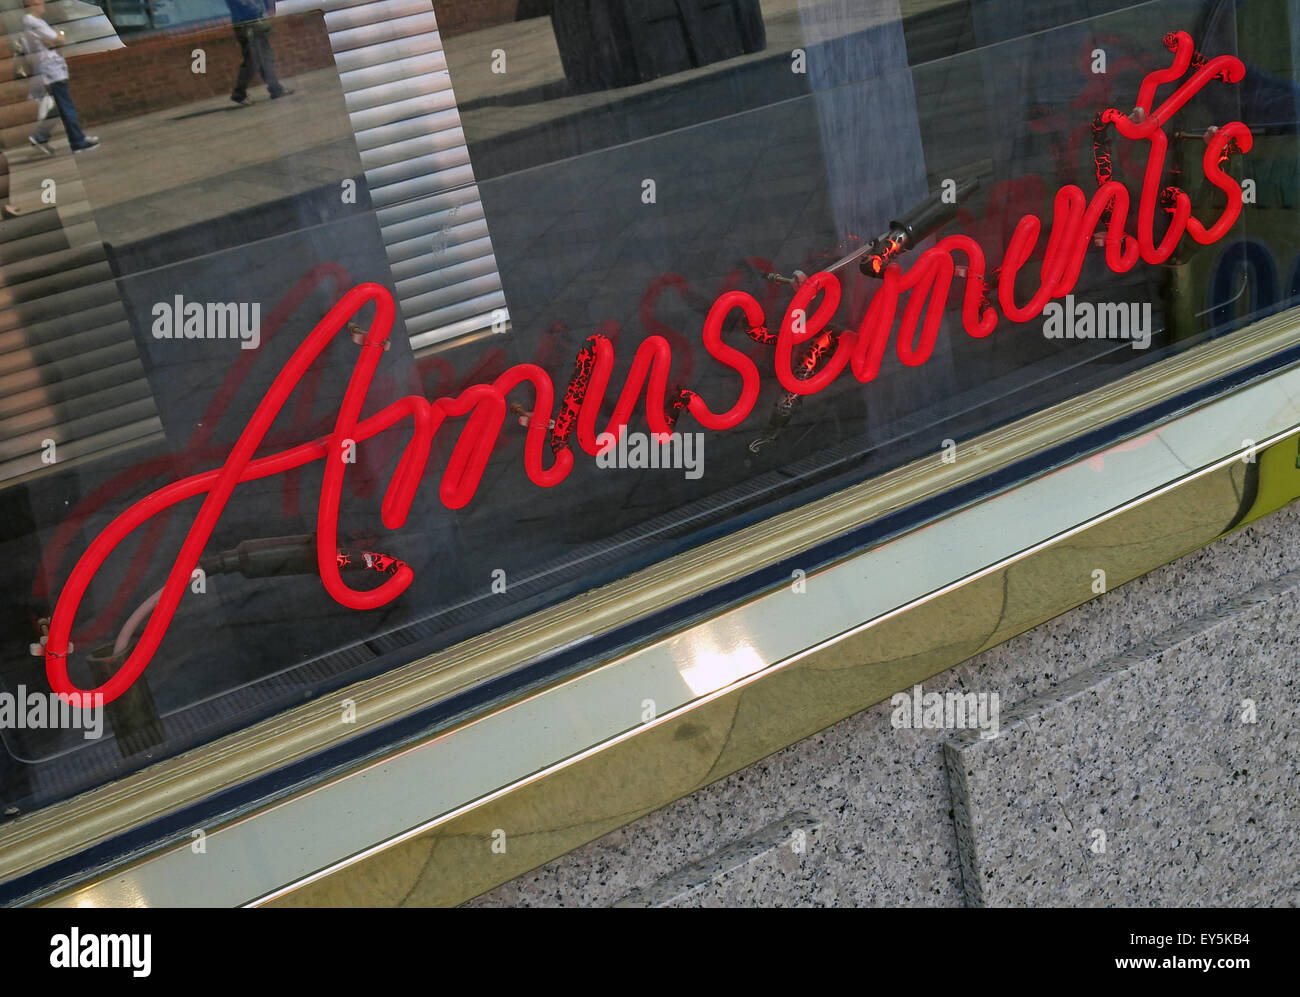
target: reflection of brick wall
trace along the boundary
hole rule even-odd
[[[71,90],[83,123],[88,126],[180,105],[215,96],[228,96],[242,58],[229,20],[196,29],[192,25],[181,31],[154,34],[134,42],[127,35],[128,48],[69,58]],[[286,80],[295,75],[335,65],[323,16],[318,12],[274,18],[270,38],[280,77]],[[194,49],[205,50],[207,74],[196,74],[191,70]],[[252,88],[255,99],[262,81],[255,78]]]

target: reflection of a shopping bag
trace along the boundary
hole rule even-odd
[[[37,122],[42,121],[55,109],[55,102],[46,85],[43,77],[37,73],[29,76],[28,99],[38,102]]]

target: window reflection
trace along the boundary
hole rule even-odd
[[[413,430],[405,423],[361,442],[345,474],[338,558],[408,567],[415,581],[397,600],[363,612],[344,608],[324,591],[314,554],[322,475],[310,465],[242,483],[234,492],[204,553],[202,588],[189,587],[149,667],[110,711],[104,740],[61,729],[0,729],[0,801],[22,813],[631,573],[733,529],[961,442],[1292,305],[1298,292],[1295,15],[1283,0],[1025,3],[984,0],[740,0],[331,3],[185,0],[148,4],[48,4],[69,39],[70,94],[100,147],[75,154],[63,123],[49,129],[21,47],[21,11],[9,0],[4,147],[10,211],[0,223],[5,285],[0,310],[0,537],[3,690],[49,690],[38,642],[74,564],[119,513],[171,482],[220,467],[279,372],[347,289],[369,280],[393,293],[396,322],[365,401],[367,415],[412,396],[444,401],[524,366],[563,396],[578,359],[604,351],[612,388],[590,418],[533,425],[535,394],[513,390],[472,502],[443,502],[438,494],[461,422],[440,429],[405,526],[385,529],[379,504]],[[109,680],[138,642],[202,498],[155,517],[98,571],[76,616],[68,673],[82,688]],[[281,452],[329,436],[365,340],[369,311],[331,341],[297,385],[259,453]],[[1244,78],[1206,84],[1163,127],[1171,146],[1159,174],[1145,176],[1149,138],[1126,136],[1144,77],[1178,58],[1172,31],[1186,30],[1199,58],[1239,57]],[[1128,238],[1109,241],[1098,217],[1068,275],[1047,240],[1018,237],[1027,215],[1050,227],[1062,190],[1086,199],[1111,180],[1131,192]],[[681,422],[660,427],[639,398],[613,455],[584,452],[581,440],[615,422],[616,396],[648,341],[672,357],[660,391]],[[1240,199],[1241,215],[1214,238],[1184,238],[1159,261],[1112,265],[1137,245],[1139,193],[1148,186],[1161,197],[1159,233],[1184,194],[1203,231]],[[531,435],[575,463],[559,486],[541,489],[524,469]],[[716,301],[734,294],[718,333],[742,358],[720,365],[703,338]],[[814,332],[782,361],[779,330],[798,299]],[[737,397],[746,363],[757,371],[726,430],[705,426],[687,391],[717,416]],[[707,652],[683,676],[708,683],[751,658]],[[879,342],[824,382],[837,349]],[[821,318],[808,290],[832,285],[841,300]],[[661,428],[678,432],[664,460],[649,458]],[[1027,310],[1049,272],[1061,293]],[[936,304],[908,317],[903,287]]]

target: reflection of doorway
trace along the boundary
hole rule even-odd
[[[103,0],[103,7],[111,23],[118,29],[138,29],[153,28],[167,21],[156,18],[157,3],[153,0]]]
[[[553,0],[551,13],[556,40],[567,79],[578,91],[608,89],[635,84],[764,49],[766,42],[764,21],[758,0]]]

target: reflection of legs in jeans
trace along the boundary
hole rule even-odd
[[[253,43],[257,50],[260,73],[267,86],[272,98],[284,94],[285,90],[278,78],[275,63],[275,59],[270,42],[270,32],[268,28],[259,32],[254,32]]]
[[[242,59],[232,91],[232,100],[241,101],[246,97],[247,87],[254,73],[256,57],[251,42],[253,35],[250,25],[244,24],[234,25],[234,32],[240,47]]]
[[[48,83],[49,92],[53,97],[72,149],[76,150],[82,148],[87,144],[87,140],[79,124],[76,109],[70,94],[69,85],[67,80]]]
[[[242,102],[247,96],[247,88],[255,73],[260,76],[266,84],[272,97],[276,97],[286,92],[277,77],[274,56],[269,39],[269,29],[258,31],[254,23],[236,25],[234,29],[241,51],[242,60],[231,95],[235,101]]]

